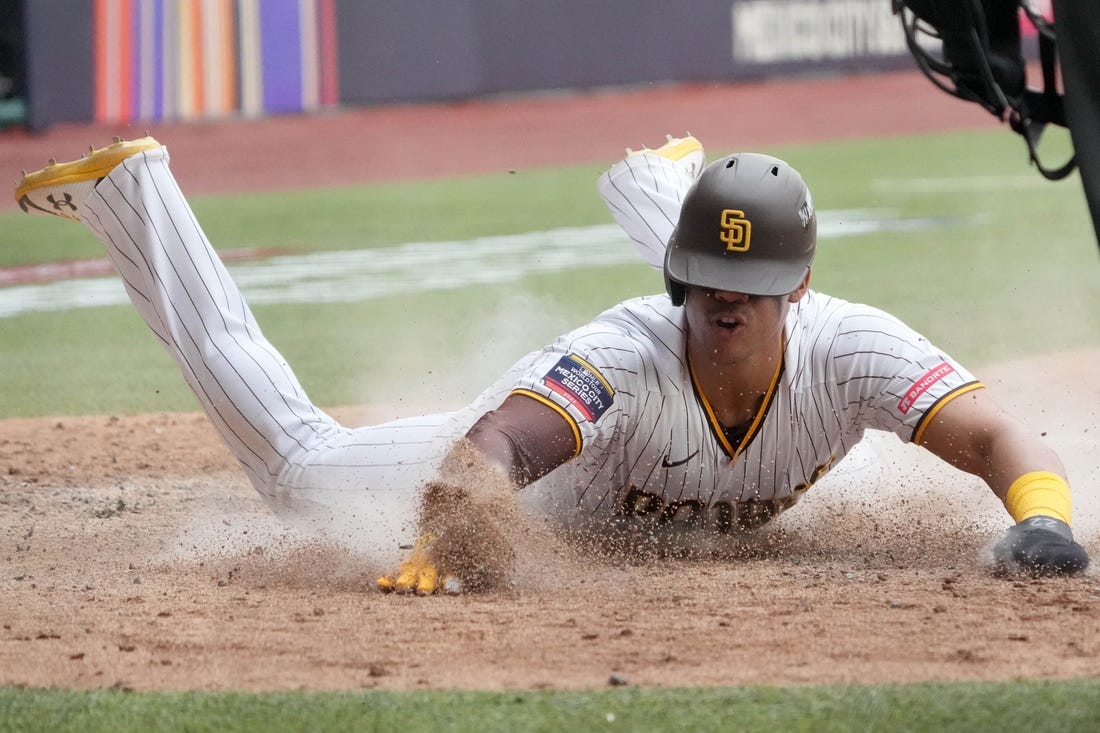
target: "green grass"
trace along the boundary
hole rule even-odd
[[[590,165],[559,169],[537,169],[510,174],[496,174],[460,179],[293,191],[250,193],[233,196],[201,196],[190,199],[195,211],[216,248],[269,247],[303,252],[383,246],[413,241],[461,240],[475,236],[523,232],[577,224],[607,223],[608,215],[592,186],[602,168]],[[18,212],[0,212],[0,267],[102,256],[101,248],[82,227]]]
[[[1096,344],[1100,339],[1100,262],[1077,176],[1060,183],[1045,182],[1023,159],[1020,143],[1002,130],[781,148],[771,151],[795,163],[811,184],[819,210],[886,208],[905,216],[976,217],[947,228],[856,236],[821,243],[812,283],[817,289],[894,312],[972,368],[1008,358]],[[522,354],[625,297],[661,290],[660,277],[642,263],[530,276],[507,287],[474,287],[349,304],[280,305],[255,308],[269,339],[283,351],[315,401],[323,405],[353,404],[380,398],[409,399],[442,390],[459,400],[478,391],[492,374]],[[440,241],[611,222],[593,187],[601,166],[587,165],[428,182],[197,198],[192,203],[212,240],[220,249],[259,246],[298,251],[391,245],[412,241]],[[195,409],[195,403],[172,364],[128,306],[23,315],[0,320],[0,414],[18,416]],[[7,212],[0,216],[0,265],[102,255],[98,243],[78,225]],[[963,178],[979,183],[939,192],[926,183]],[[446,271],[446,247],[441,247],[439,270]],[[454,376],[460,371],[471,375],[464,383]]]
[[[570,730],[795,732],[868,731],[1053,732],[1100,730],[1100,680],[898,685],[650,689],[631,688],[576,692],[368,692],[251,694],[241,693],[91,691],[0,689],[0,731],[162,732],[175,731],[231,733],[237,731],[392,731],[441,733],[447,731],[559,731]]]

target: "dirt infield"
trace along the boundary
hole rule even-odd
[[[148,689],[585,688],[624,682],[639,685],[708,685],[1081,677],[1096,675],[1100,653],[1100,579],[1094,572],[1069,580],[993,579],[982,563],[984,548],[1007,524],[1003,511],[977,480],[937,466],[897,444],[876,442],[859,463],[822,481],[758,547],[735,559],[665,559],[635,563],[582,557],[560,546],[547,564],[522,563],[513,590],[481,596],[425,598],[381,596],[370,585],[380,567],[340,549],[307,543],[275,524],[200,414],[169,414],[0,421],[0,684]],[[713,147],[729,148],[996,124],[981,109],[949,99],[915,74],[725,87],[662,88],[453,105],[335,112],[324,116],[150,129],[173,151],[173,167],[187,192],[217,193],[242,187],[323,185],[614,159],[624,145],[657,144],[664,132],[692,131]],[[1095,437],[1100,389],[1092,371],[1100,353],[1089,351],[1009,364],[981,375],[1060,450],[1078,484],[1078,532],[1095,557],[1099,552],[1100,505],[1087,482],[1100,473]],[[68,127],[37,136],[0,135],[0,167],[14,180],[18,170],[125,131]],[[333,410],[350,423],[370,422],[370,407]],[[1054,389],[1039,392],[1035,375]]]

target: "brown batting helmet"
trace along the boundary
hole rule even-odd
[[[796,290],[814,258],[816,239],[816,217],[811,195],[800,174],[782,160],[761,154],[741,153],[714,162],[706,168],[685,196],[678,223],[668,243],[664,268],[666,288],[675,306],[683,304],[687,285],[757,295],[783,295]]]

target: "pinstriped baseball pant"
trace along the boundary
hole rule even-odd
[[[312,404],[288,364],[264,336],[238,288],[215,253],[169,169],[168,150],[160,148],[127,158],[90,195],[83,221],[103,243],[135,307],[179,367],[213,426],[245,471],[253,486],[281,516],[354,543],[358,533],[368,533],[375,544],[382,529],[394,535],[394,545],[408,541],[408,516],[419,484],[434,470],[445,448],[437,438],[449,415],[433,415],[352,429],[343,426]]]

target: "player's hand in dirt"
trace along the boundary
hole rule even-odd
[[[440,470],[440,478],[428,482],[423,488],[418,509],[418,523],[422,535],[409,556],[398,568],[396,573],[378,578],[377,585],[382,590],[427,595],[435,592],[474,593],[497,590],[508,587],[515,561],[514,542],[525,530],[514,496],[515,487],[505,473],[488,461],[481,451],[467,441],[459,441],[446,456]]]
[[[1028,574],[1042,576],[1072,575],[1082,571],[1089,565],[1089,558],[1085,549],[1075,541],[1070,526],[1059,519],[1043,516],[1036,516],[1025,519],[1009,529],[1005,535],[993,548],[995,569],[1001,575]]]
[[[382,592],[413,593],[420,595],[429,595],[437,592],[454,593],[461,593],[461,583],[456,579],[441,573],[430,551],[437,538],[432,533],[425,533],[419,539],[412,549],[410,554],[398,567],[397,572],[377,578],[376,585]]]

